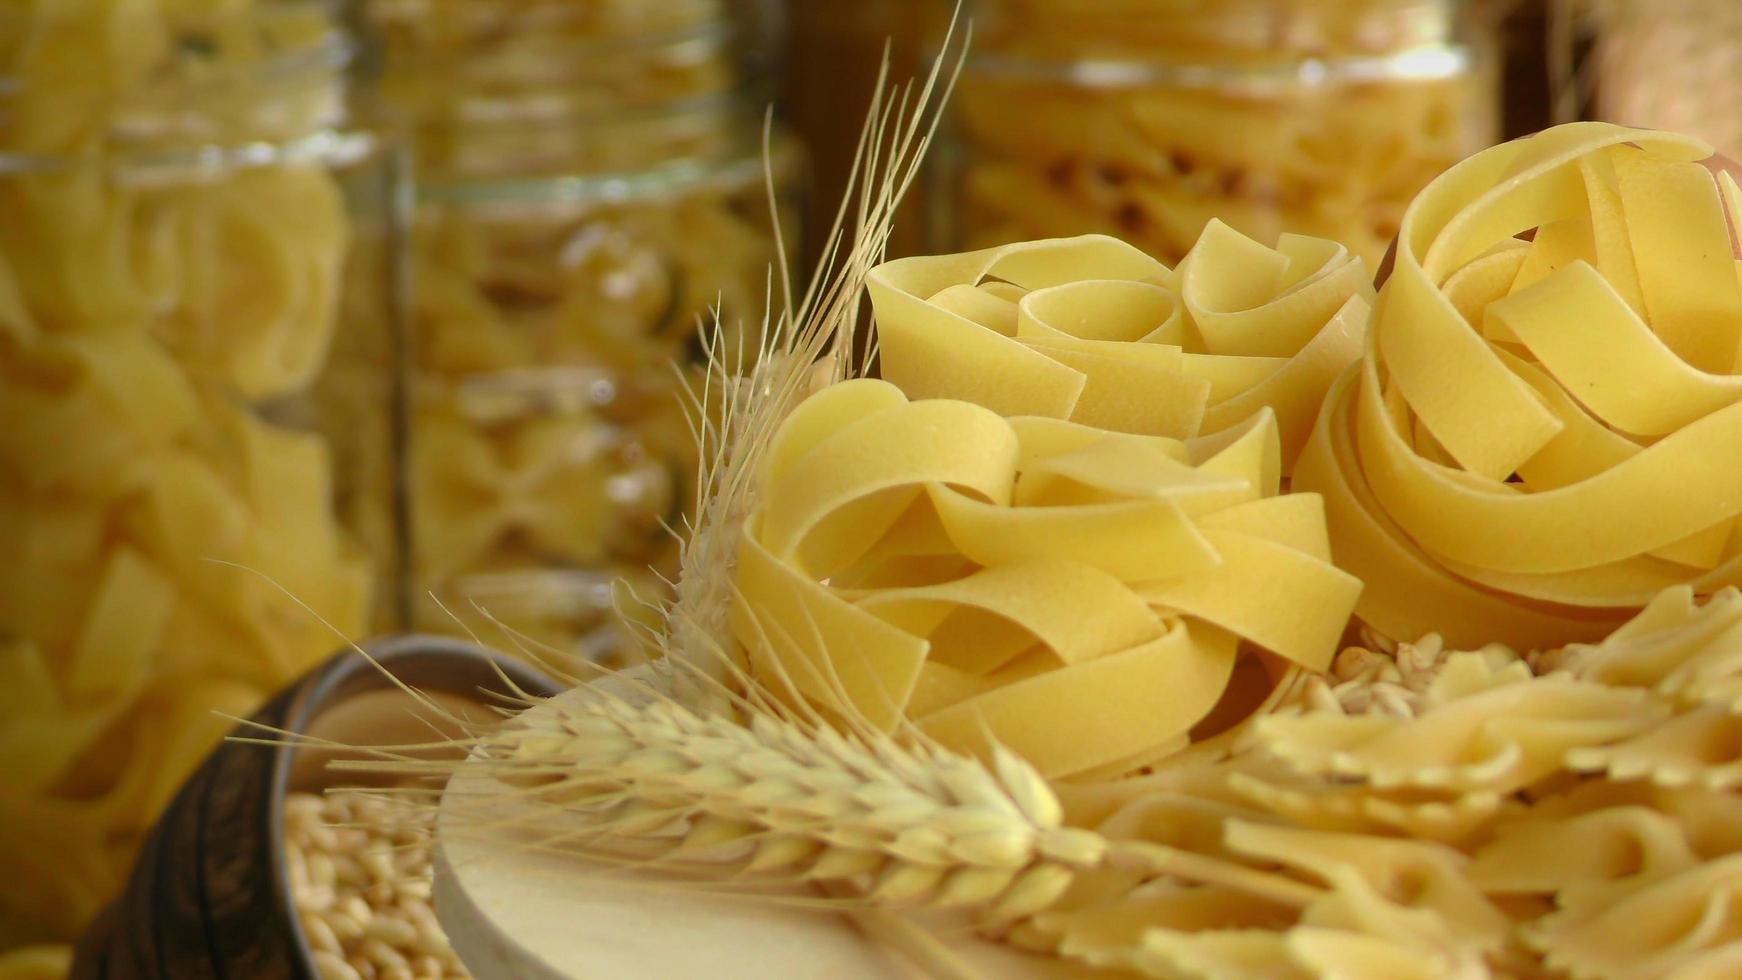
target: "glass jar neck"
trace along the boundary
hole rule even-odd
[[[55,158],[226,150],[254,145],[291,143],[331,131],[347,123],[347,78],[358,49],[341,18],[336,0],[255,0],[203,11],[165,2],[119,4],[88,0],[38,0],[21,10],[0,15],[0,150],[13,155]]]
[[[423,171],[441,177],[517,177],[572,173],[628,173],[674,160],[707,159],[740,153],[746,129],[760,131],[754,116],[767,98],[767,25],[745,16],[742,0],[608,0],[585,4],[556,0],[370,0],[366,13],[383,42],[383,93],[388,109],[413,136]]]

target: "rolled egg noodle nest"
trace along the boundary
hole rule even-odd
[[[897,261],[871,273],[885,381],[851,380],[825,389],[800,405],[769,444],[760,497],[740,540],[733,628],[754,677],[784,699],[887,732],[908,723],[947,748],[982,752],[993,739],[1020,752],[1048,776],[1086,778],[1123,773],[1178,750],[1212,714],[1242,720],[1294,669],[1323,670],[1340,641],[1360,583],[1331,565],[1318,498],[1280,490],[1326,384],[1357,354],[1368,294],[1362,264],[1332,243],[1288,237],[1272,250],[1216,224],[1177,272],[1114,240],[1094,237],[1027,244],[982,253]],[[1265,651],[1262,670],[1237,670],[1243,644]]]
[[[1527,650],[1602,637],[1667,587],[1686,585],[1706,594],[1742,580],[1742,466],[1742,376],[1737,376],[1742,297],[1732,238],[1742,200],[1733,177],[1701,166],[1712,151],[1694,139],[1591,123],[1568,126],[1479,154],[1437,180],[1413,204],[1404,222],[1394,272],[1381,294],[1363,360],[1337,384],[1296,473],[1297,486],[1324,494],[1338,563],[1370,584],[1357,614],[1389,637],[1412,637],[1436,630],[1460,646],[1499,641]]]

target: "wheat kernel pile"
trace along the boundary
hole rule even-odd
[[[438,980],[471,976],[451,950],[430,903],[433,877],[427,839],[385,802],[353,794],[291,794],[286,801],[286,859],[293,899],[321,980]]]

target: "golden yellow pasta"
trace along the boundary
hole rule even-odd
[[[1139,763],[1174,748],[1223,698],[1243,639],[1310,670],[1326,666],[1359,585],[1333,568],[1315,542],[1317,516],[1310,498],[1281,499],[1275,415],[1264,410],[1222,445],[1192,447],[1163,437],[1127,435],[1037,416],[1007,419],[972,403],[947,400],[911,401],[888,382],[860,380],[828,388],[799,407],[771,447],[762,507],[749,519],[740,547],[734,632],[751,656],[751,669],[773,687],[887,731],[905,716],[943,744],[974,749],[989,733],[1053,776]],[[1263,578],[1275,585],[1264,602],[1233,583]],[[1070,704],[1097,706],[1093,712],[1060,710]]]
[[[973,248],[1043,237],[1094,232],[1116,235],[1169,262],[1180,258],[1212,217],[1266,240],[1286,231],[1339,240],[1373,263],[1382,255],[1411,197],[1438,173],[1495,138],[1495,85],[1479,54],[1453,44],[1450,3],[1434,0],[1373,0],[1357,3],[1296,0],[1205,4],[1194,0],[1143,0],[1086,8],[1069,0],[988,0],[977,5],[975,49],[956,98],[963,143],[961,164],[950,177],[962,245]]]
[[[873,273],[868,286],[876,310],[884,377],[915,398],[964,398],[1006,414],[1052,417],[1112,431],[1184,439],[1215,435],[1239,426],[1265,406],[1277,413],[1285,472],[1291,472],[1329,384],[1360,355],[1372,291],[1363,261],[1331,242],[1286,235],[1271,249],[1214,220],[1176,271],[1129,245],[1101,236],[1036,242],[955,256],[898,260]]]
[[[1707,594],[1742,577],[1742,538],[1734,533],[1742,505],[1733,459],[1742,444],[1742,380],[1735,375],[1742,302],[1728,219],[1741,199],[1727,174],[1716,180],[1697,162],[1711,152],[1697,140],[1582,123],[1485,152],[1455,168],[1420,195],[1404,222],[1395,272],[1380,296],[1364,359],[1335,389],[1296,475],[1299,486],[1325,494],[1338,562],[1370,584],[1359,615],[1384,634],[1405,637],[1438,630],[1459,646],[1500,640],[1521,648],[1549,648],[1606,634],[1667,587],[1685,584]]]
[[[0,148],[12,165],[0,185],[0,480],[0,533],[12,546],[0,575],[0,675],[8,692],[0,732],[0,947],[73,938],[119,887],[141,835],[229,724],[213,713],[242,714],[372,620],[375,569],[336,518],[338,462],[327,442],[303,428],[335,348],[342,278],[355,231],[335,169],[367,147],[326,130],[342,123],[342,33],[317,4],[212,5],[171,0],[126,4],[74,0],[7,6],[0,34],[11,95]]]
[[[1726,773],[1734,740],[1729,693],[1702,701],[1665,677],[1734,678],[1732,629],[1742,616],[1742,592],[1728,590],[1702,606],[1683,588],[1667,592],[1602,643],[1526,658],[1496,648],[1447,654],[1432,637],[1394,652],[1345,650],[1323,692],[1299,694],[1218,755],[1184,754],[1148,776],[1077,789],[1066,801],[1073,825],[1092,826],[1111,839],[1162,847],[1181,877],[1150,877],[1127,870],[1102,871],[1018,932],[1023,945],[1093,964],[1162,977],[1193,968],[1217,976],[1569,976],[1606,979],[1728,976],[1742,940],[1728,914],[1742,857],[1742,801]],[[1379,684],[1407,692],[1408,700],[1355,696]]]
[[[1361,262],[1329,243],[1290,238],[1269,250],[1217,224],[1177,273],[1120,242],[1095,238],[1037,243],[969,255],[896,261],[871,274],[885,381],[856,380],[825,389],[802,404],[770,443],[760,502],[740,541],[735,632],[758,676],[776,690],[888,731],[905,717],[942,744],[972,750],[994,737],[1054,777],[1118,771],[1178,750],[1232,687],[1259,686],[1257,700],[1232,709],[1234,722],[1261,701],[1275,677],[1233,680],[1242,640],[1276,658],[1270,672],[1327,667],[1359,585],[1330,565],[1312,496],[1280,497],[1286,440],[1297,447],[1322,388],[1354,355],[1367,298]],[[1268,582],[1256,592],[1235,583]]]
[[[709,352],[728,357],[761,324],[778,250],[759,143],[761,103],[743,97],[751,82],[738,60],[754,46],[754,25],[738,22],[721,0],[571,2],[567,0],[373,0],[363,8],[384,39],[384,96],[402,116],[418,151],[421,195],[413,237],[411,479],[412,579],[419,627],[465,631],[491,616],[568,654],[596,654],[602,607],[592,599],[600,577],[623,573],[649,583],[648,565],[675,573],[673,528],[680,525],[697,464],[672,362],[688,370]],[[779,139],[772,162],[782,207],[796,211],[797,151]]]

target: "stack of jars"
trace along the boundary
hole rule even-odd
[[[1497,136],[1497,91],[1485,40],[1466,36],[1458,0],[1139,0],[1089,5],[1072,0],[980,0],[972,5],[976,43],[957,95],[959,136],[934,195],[955,246],[974,246],[1096,231],[1119,236],[1170,262],[1179,260],[1212,216],[1266,241],[1285,231],[1336,239],[1373,261],[1383,254],[1411,197],[1441,171]]]
[[[73,938],[122,881],[143,834],[186,775],[230,726],[218,713],[244,714],[349,638],[367,634],[392,580],[390,373],[369,359],[391,348],[386,314],[366,308],[389,295],[382,242],[392,197],[380,142],[352,126],[344,78],[356,46],[324,2],[248,0],[217,5],[155,0],[6,3],[0,17],[0,517],[0,949]]]
[[[778,241],[764,181],[765,31],[755,8],[720,0],[371,0],[368,17],[385,42],[384,92],[412,138],[418,201],[412,236],[408,493],[413,619],[420,628],[471,633],[497,645],[595,661],[626,649],[612,606],[627,593],[657,601],[676,554],[674,535],[693,490],[697,461],[680,391],[684,370],[711,355],[731,356],[759,335]],[[800,176],[792,148],[778,133],[770,146],[777,197],[791,196]]]

